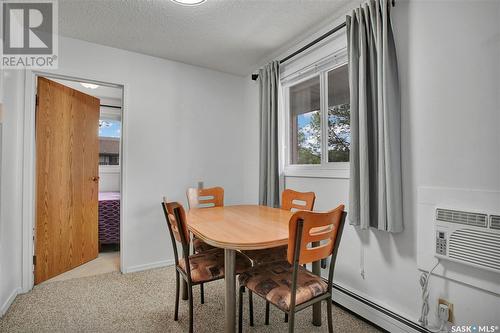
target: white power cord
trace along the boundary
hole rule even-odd
[[[429,281],[431,276],[433,272],[437,267],[440,263],[439,258],[438,261],[434,267],[428,272],[424,272],[421,274],[419,282],[422,289],[422,301],[421,316],[419,320],[422,326],[426,328],[435,333],[440,332],[444,329],[447,320],[443,320],[440,316],[441,326],[437,329],[428,328],[429,299]]]
[[[445,321],[441,321],[441,325],[438,329],[434,329],[427,327],[426,327],[429,331],[434,333],[438,333],[442,332],[445,327]]]

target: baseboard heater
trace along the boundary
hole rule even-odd
[[[373,302],[350,291],[337,284],[333,283],[333,288],[346,295],[374,309],[395,320],[416,331],[424,333],[432,333],[432,332],[418,324],[404,317]],[[342,305],[338,303],[334,300],[333,302],[338,306],[357,316],[365,320],[370,322],[372,324],[378,325],[365,318],[361,317],[361,316]]]

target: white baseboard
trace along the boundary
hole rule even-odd
[[[175,262],[173,258],[172,259],[160,261],[144,264],[127,267],[122,268],[122,273],[130,273],[142,271],[150,269],[159,268],[174,265]]]
[[[21,288],[16,288],[2,305],[0,309],[0,317],[3,317],[11,305],[14,301],[17,295],[20,294],[21,290]]]
[[[415,333],[430,332],[414,322],[380,306],[357,295],[339,286],[333,287],[333,300],[337,303],[374,324],[389,332],[400,333]]]

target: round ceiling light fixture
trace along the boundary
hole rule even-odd
[[[99,85],[88,83],[80,83],[83,87],[94,90],[95,89],[99,88]]]
[[[170,0],[173,2],[181,5],[190,6],[194,6],[199,5],[205,2],[207,0]]]

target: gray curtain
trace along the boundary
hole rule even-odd
[[[260,158],[259,181],[259,204],[274,207],[279,207],[280,192],[279,187],[278,125],[278,105],[279,65],[279,61],[273,61],[259,71],[260,101]]]
[[[353,11],[346,21],[347,26],[351,119],[350,181],[349,210],[349,222],[364,229],[371,227],[390,232],[401,232],[403,228],[401,161],[401,135],[400,96],[396,52],[390,16],[390,0],[370,0]]]

